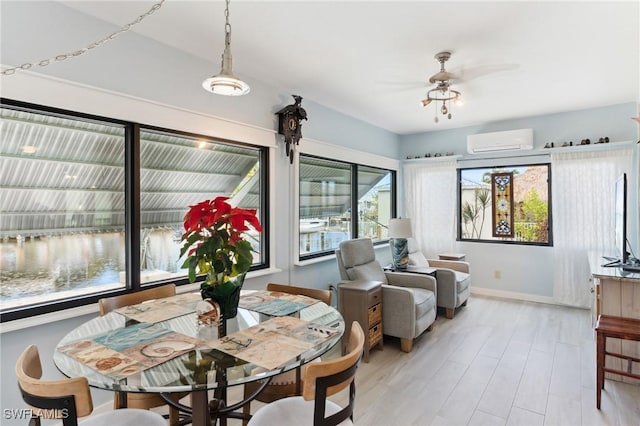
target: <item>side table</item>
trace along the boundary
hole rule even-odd
[[[461,261],[465,261],[466,259],[466,255],[461,253],[441,253],[443,254],[438,254],[439,260],[446,260]]]
[[[379,281],[371,281],[358,280],[354,281],[343,281],[338,284],[339,309],[345,321],[345,336],[349,335],[352,322],[357,320],[365,332],[365,341],[363,358],[364,362],[368,362],[370,349],[378,345],[381,350],[383,348],[382,327],[382,283]],[[346,340],[343,344],[343,349],[346,344]]]

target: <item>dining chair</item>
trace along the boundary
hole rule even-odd
[[[100,314],[104,315],[116,309],[127,306],[138,304],[149,300],[170,297],[176,295],[176,284],[168,284],[161,286],[147,289],[132,293],[98,299]]]
[[[302,395],[284,398],[268,404],[259,409],[249,421],[248,426],[291,425],[301,426],[306,425],[321,426],[352,425],[355,396],[355,376],[358,365],[362,356],[365,338],[363,330],[358,322],[354,321],[351,326],[351,330],[345,355],[339,358],[308,364],[305,371]],[[348,404],[343,407],[326,398],[348,388]]]
[[[132,293],[131,293],[99,299],[98,303],[101,316],[119,308],[136,304],[149,300],[174,296],[176,293],[176,284],[168,284]],[[149,393],[139,393],[127,393],[126,407],[132,408],[147,409],[160,407],[168,404],[159,394]],[[169,406],[169,424],[174,425],[180,421],[179,412],[175,407]],[[120,396],[120,392],[115,392],[114,399],[114,409],[122,408]],[[187,393],[170,394],[171,398],[177,401],[183,398]]]
[[[264,403],[269,403],[282,398],[299,395],[302,385],[298,386],[297,381],[297,377],[298,371],[295,369],[284,373],[274,376],[269,383],[254,399]],[[307,296],[321,301],[330,306],[332,298],[332,291],[313,288],[291,286],[286,284],[268,283],[266,289],[268,291]],[[263,385],[264,381],[248,382],[244,386],[244,399],[247,399]],[[243,406],[243,414],[248,418],[250,414],[251,403],[249,402]],[[299,374],[304,375],[304,366]],[[242,423],[246,426],[247,420]]]
[[[102,426],[106,425],[117,426],[166,426],[166,420],[159,414],[148,410],[129,408],[110,411],[94,415],[90,415],[93,411],[93,403],[87,379],[84,377],[68,378],[56,380],[41,380],[42,374],[42,367],[37,345],[29,345],[18,358],[16,365],[16,374],[19,386],[23,399],[32,409],[32,417],[29,426],[40,426],[41,418],[62,420],[62,426]],[[86,417],[80,421],[78,417]]]

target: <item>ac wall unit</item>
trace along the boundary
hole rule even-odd
[[[471,135],[467,136],[467,147],[468,153],[473,154],[502,151],[506,151],[529,150],[533,148],[533,129],[520,129],[518,130],[495,132]]]

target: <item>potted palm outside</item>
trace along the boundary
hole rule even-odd
[[[246,274],[253,262],[251,243],[243,238],[243,233],[252,228],[261,233],[262,228],[256,215],[256,210],[233,207],[227,202],[228,197],[219,196],[212,200],[206,200],[190,207],[184,217],[184,233],[181,238],[182,244],[180,257],[187,255],[182,267],[188,269],[189,281],[193,283],[198,274],[207,274],[201,285],[201,294],[204,299],[210,298],[216,301],[225,320],[236,316],[240,293]]]

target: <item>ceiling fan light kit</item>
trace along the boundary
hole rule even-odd
[[[450,119],[453,117],[450,111],[451,105],[451,101],[458,106],[463,106],[462,96],[460,92],[451,88],[451,80],[455,78],[453,74],[445,70],[445,63],[451,56],[451,52],[443,51],[435,55],[435,59],[440,63],[440,71],[429,78],[429,82],[437,86],[427,91],[427,97],[421,101],[423,107],[429,106],[434,101],[436,106],[434,120],[437,124],[439,122],[438,113],[438,102],[442,103],[439,109],[442,115]]]

